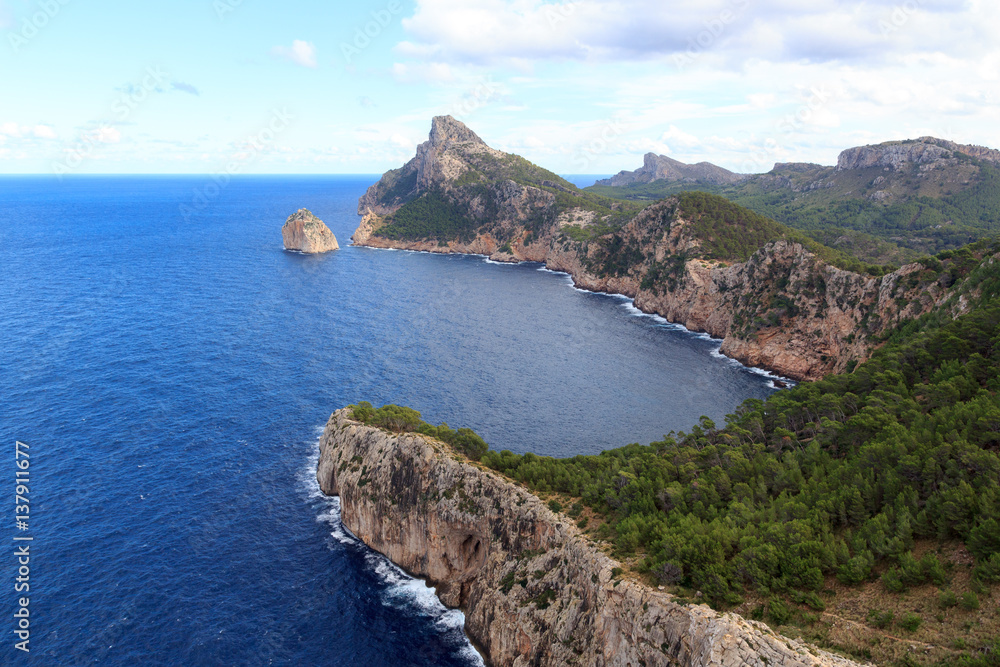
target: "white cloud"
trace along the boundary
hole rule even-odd
[[[55,139],[58,137],[52,127],[45,125],[36,125],[32,131],[33,135],[37,138],[44,139]]]
[[[14,122],[5,122],[0,124],[0,140],[15,139],[23,139],[26,143],[34,139],[56,139],[57,135],[51,126],[43,124],[39,124],[32,126],[24,126]]]
[[[300,66],[310,68],[318,68],[317,51],[316,46],[312,43],[301,40],[294,40],[291,47],[281,46],[272,47],[271,55],[277,57],[285,59]]]
[[[103,126],[87,133],[87,134],[94,142],[106,144],[116,144],[121,142],[122,135],[120,131],[116,128],[108,126]]]
[[[810,4],[785,0],[704,0],[696,4],[685,0],[556,0],[417,0],[415,14],[402,22],[411,38],[397,45],[396,54],[411,59],[471,63],[497,63],[516,59],[631,60],[680,54],[728,53],[736,65],[743,56],[821,62],[833,60],[878,59],[908,52],[961,51],[975,52],[978,45],[991,43],[994,24],[981,20],[996,9],[980,3],[957,0],[915,0],[911,4],[892,0],[819,0]]]
[[[667,152],[681,152],[701,145],[701,141],[695,136],[681,130],[672,124],[667,131],[663,133],[660,139],[667,147]]]
[[[392,76],[398,83],[449,83],[455,80],[455,76],[451,66],[445,63],[434,62],[418,63],[394,63],[391,69]]]

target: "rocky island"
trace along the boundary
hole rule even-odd
[[[763,624],[686,602],[624,576],[622,565],[605,555],[563,515],[553,512],[534,495],[468,459],[440,440],[416,433],[396,433],[356,421],[350,408],[333,413],[321,439],[317,477],[323,493],[340,496],[343,524],[361,540],[413,574],[429,579],[443,602],[466,612],[466,631],[492,666],[557,667],[572,665],[593,667],[660,666],[848,667],[856,663],[779,635]]]
[[[289,217],[282,228],[282,236],[285,249],[311,254],[325,253],[339,249],[339,245],[335,236],[327,226],[307,209],[301,209]]]

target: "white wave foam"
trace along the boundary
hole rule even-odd
[[[779,375],[765,369],[755,367],[747,366],[736,360],[721,353],[721,344],[710,351],[711,356],[726,361],[731,364],[745,369],[750,372],[770,380],[768,386],[773,389],[779,388],[775,381],[780,382],[788,387],[793,387],[797,385],[795,381]]]
[[[664,325],[674,330],[679,330],[671,323],[666,319],[659,315],[654,313],[647,313],[635,306],[633,299],[620,295],[626,300],[622,305],[633,317],[643,317],[648,318],[660,325]]]
[[[319,436],[313,443],[306,465],[298,475],[299,485],[310,501],[318,505],[317,522],[327,524],[331,530],[330,535],[341,544],[366,550],[365,562],[387,586],[386,597],[381,601],[384,605],[404,610],[414,611],[431,619],[436,629],[442,632],[461,632],[465,642],[458,652],[472,666],[485,667],[485,661],[464,634],[465,615],[461,611],[448,609],[438,598],[434,589],[423,580],[411,576],[384,556],[370,549],[345,526],[342,521],[340,498],[326,496],[321,490],[315,473],[319,459]],[[321,425],[318,429],[321,434],[325,427]]]

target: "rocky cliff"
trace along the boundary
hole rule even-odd
[[[737,174],[708,162],[702,162],[694,165],[686,164],[666,156],[649,153],[645,155],[643,167],[635,171],[623,171],[611,178],[598,181],[596,185],[616,187],[623,187],[638,184],[645,184],[661,181],[673,183],[681,182],[695,184],[725,185],[736,183],[746,178],[745,175]]]
[[[706,200],[680,195],[649,206],[621,204],[583,191],[516,156],[489,149],[480,138],[452,118],[435,119],[431,137],[404,168],[388,174],[361,199],[359,210],[364,216],[352,239],[356,245],[489,255],[495,261],[535,261],[571,275],[578,286],[595,291],[624,294],[635,299],[637,307],[723,340],[722,352],[746,364],[766,368],[797,380],[810,380],[847,369],[868,358],[881,336],[900,322],[936,308],[946,296],[950,281],[916,263],[879,278],[851,269],[832,252],[767,219],[716,198]]]
[[[306,209],[301,209],[288,218],[282,228],[283,243],[286,249],[309,253],[323,253],[339,249],[339,245],[333,233],[323,222]]]
[[[677,603],[672,596],[620,576],[619,565],[581,535],[568,519],[549,510],[540,500],[518,486],[467,461],[444,444],[418,434],[394,434],[354,421],[350,409],[334,413],[322,436],[317,478],[324,493],[340,496],[343,524],[364,542],[415,575],[429,579],[445,604],[465,611],[467,633],[494,666],[533,667],[591,666],[595,667],[714,666],[740,667],[849,666],[855,663],[778,635],[762,624],[715,612],[706,606]]]
[[[957,154],[1000,164],[1000,151],[990,149],[980,146],[964,145],[931,137],[922,137],[916,140],[893,142],[854,148],[843,151],[838,158],[837,171],[878,167],[899,170],[908,165],[927,165],[954,159]]]

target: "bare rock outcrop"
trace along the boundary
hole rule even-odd
[[[408,571],[432,582],[443,602],[466,612],[466,632],[494,667],[613,667],[660,666],[695,667],[850,667],[853,662],[779,635],[760,623],[698,605],[681,604],[670,595],[619,575],[619,564],[602,553],[563,516],[552,513],[535,495],[464,459],[441,442],[416,434],[394,434],[354,421],[349,408],[333,414],[322,436],[317,478],[324,493],[340,496],[343,524],[360,539]]]
[[[329,252],[339,249],[339,245],[333,233],[322,221],[306,209],[301,209],[288,218],[282,228],[283,243],[286,249],[312,254]]]
[[[915,140],[891,142],[848,149],[841,153],[838,160],[837,171],[878,167],[894,170],[900,170],[906,165],[927,165],[954,158],[955,153],[991,162],[1000,162],[1000,151],[980,146],[964,145],[932,137],[922,137]]]
[[[386,173],[380,181],[369,188],[359,202],[359,215],[375,214],[381,216],[394,212],[401,206],[423,193],[436,187],[446,186],[448,182],[457,179],[466,169],[465,163],[469,154],[479,153],[499,157],[505,154],[490,147],[474,132],[462,123],[449,116],[440,116],[433,119],[429,139],[417,147],[416,156],[401,168]]]

